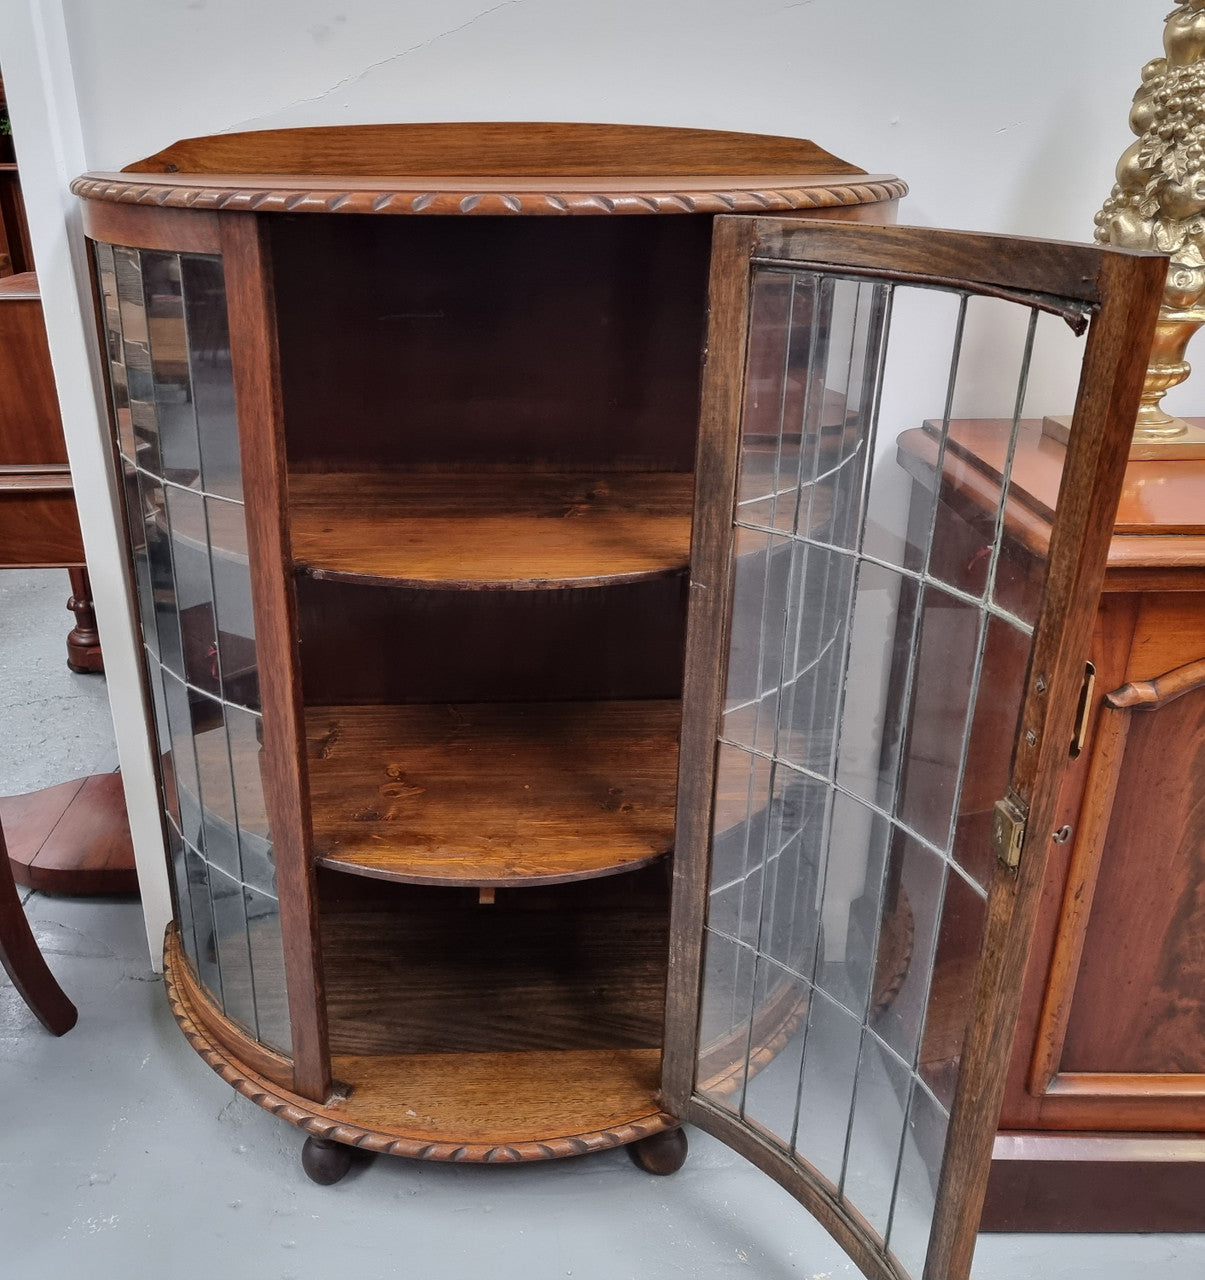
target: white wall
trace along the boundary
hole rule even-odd
[[[869,170],[898,173],[912,184],[902,221],[1090,240],[1093,213],[1109,190],[1116,160],[1130,139],[1125,115],[1143,63],[1160,53],[1164,4],[1100,4],[1099,0],[1010,0],[1009,4],[932,0],[459,0],[0,0],[0,52],[26,179],[35,249],[45,279],[47,316],[94,581],[154,949],[165,919],[166,899],[147,806],[152,805],[120,566],[100,448],[100,414],[80,316],[78,235],[63,188],[73,169],[115,169],[180,137],[242,128],[396,120],[559,119],[691,125],[807,136]],[[1073,387],[1068,365],[1043,370],[1032,404],[1055,413],[1067,409]],[[1174,412],[1198,412],[1205,392],[1204,375],[1168,399]]]

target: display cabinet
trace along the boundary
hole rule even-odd
[[[164,951],[171,1008],[197,1051],[238,1090],[309,1133],[302,1160],[319,1182],[342,1176],[352,1147],[425,1159],[510,1163],[626,1145],[647,1170],[671,1173],[686,1155],[680,1122],[698,1123],[744,1152],[816,1213],[870,1276],[958,1276],[969,1267],[1032,915],[1163,265],[1143,255],[884,226],[903,188],[790,138],[595,125],[427,125],[279,131],[188,140],[118,173],[78,179],[95,266],[177,909]],[[1002,394],[1012,419],[971,585],[946,574],[937,520],[908,524],[900,469],[885,442],[920,404],[947,408],[935,434],[939,472],[982,326],[1012,363]],[[1016,514],[1009,473],[1033,350],[1069,327],[1083,334],[1083,385],[1052,534],[1031,581],[1014,581],[1002,551]],[[932,671],[946,673],[941,698],[916,696]]]

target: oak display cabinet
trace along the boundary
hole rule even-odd
[[[164,951],[171,1009],[196,1050],[238,1091],[309,1133],[302,1161],[318,1182],[342,1176],[352,1147],[419,1158],[493,1163],[556,1158],[625,1144],[646,1170],[672,1173],[686,1156],[681,1120],[707,1127],[795,1193],[871,1276],[962,1276],[970,1264],[1026,944],[1068,735],[1163,268],[1141,254],[891,227],[901,182],[868,175],[803,140],[603,125],[418,125],[276,131],[186,140],[121,172],[79,178],[108,364],[176,908]],[[1050,547],[1033,591],[1018,597],[1000,554],[1012,514],[1009,433],[972,585],[945,574],[935,519],[908,526],[900,471],[885,441],[918,378],[942,459],[978,330],[998,312],[1022,318],[995,338],[1016,357],[1004,399],[1018,422],[1029,363],[1047,328],[1086,330],[1083,385]],[[961,820],[972,761],[995,800],[995,831]],[[991,706],[1013,707],[1003,750],[981,751]],[[1002,689],[983,677],[1000,645],[1019,657]],[[943,697],[916,693],[938,670]]]

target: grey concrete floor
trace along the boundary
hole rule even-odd
[[[687,1166],[673,1178],[655,1179],[634,1169],[621,1151],[542,1165],[482,1168],[429,1165],[383,1158],[365,1162],[334,1188],[316,1188],[300,1172],[300,1134],[230,1090],[188,1047],[169,1014],[160,981],[150,969],[136,900],[89,900],[29,894],[25,907],[52,968],[81,1011],[78,1026],[60,1040],[45,1034],[0,974],[0,1280],[373,1280],[377,1277],[630,1280],[835,1280],[860,1274],[809,1216],[766,1178],[712,1139],[694,1132]],[[0,754],[0,795],[112,766],[112,740],[101,678],[70,676],[63,664],[65,573],[0,573],[0,700],[5,728]],[[994,1236],[981,1237],[974,1273],[984,1280],[1197,1280],[1205,1275],[1205,1236]]]

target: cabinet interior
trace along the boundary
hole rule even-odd
[[[663,1013],[668,914],[666,860],[672,851],[692,492],[710,236],[709,218],[284,218],[267,219],[274,276],[311,802],[333,1067],[363,1092],[374,1072],[363,1061],[407,1055],[409,1086],[422,1093],[424,1055],[526,1055],[516,1109],[526,1117],[544,1088],[561,1108],[591,1117],[614,1084],[618,1110],[647,1104],[655,1087]],[[563,1082],[581,1068],[583,1097],[567,1099]],[[511,1134],[506,1116],[494,1116],[483,1132]]]

